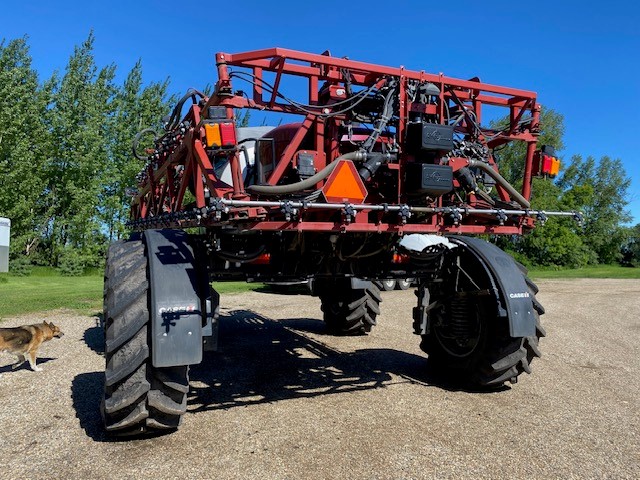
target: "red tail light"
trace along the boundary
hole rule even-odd
[[[236,138],[235,125],[231,122],[220,123],[220,129],[221,141],[222,147],[231,147],[236,145]]]
[[[543,146],[541,150],[535,153],[533,161],[533,175],[552,178],[558,175],[560,167],[560,160],[555,155],[555,150],[551,147],[547,146]]]
[[[221,148],[236,147],[236,137],[235,126],[233,122],[223,122],[219,123],[215,122],[210,122],[204,124],[207,147],[216,149]]]

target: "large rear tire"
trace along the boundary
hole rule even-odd
[[[330,333],[338,335],[363,335],[369,333],[376,324],[376,318],[380,311],[379,305],[381,301],[380,289],[371,282],[366,289],[349,289],[342,291],[335,289],[320,296],[321,302],[321,308],[324,314],[324,320]]]
[[[120,241],[111,245],[108,252],[105,279],[104,315],[105,323],[105,355],[106,359],[104,395],[101,411],[106,431],[112,436],[126,436],[166,432],[177,429],[186,410],[188,387],[188,366],[157,368],[152,365],[151,355],[148,270],[144,243],[137,241]]]
[[[538,287],[526,275],[526,270],[521,269],[527,284],[532,305],[532,313],[535,318],[536,326],[535,335],[528,337],[510,337],[508,319],[496,315],[495,299],[486,293],[488,285],[479,273],[482,270],[471,255],[461,256],[463,269],[474,279],[475,284],[466,275],[460,275],[455,282],[456,288],[444,295],[432,297],[430,301],[441,301],[439,305],[430,312],[430,332],[422,336],[421,349],[428,354],[430,364],[437,369],[445,369],[454,370],[473,384],[489,387],[497,387],[506,382],[516,383],[521,373],[531,373],[531,363],[535,357],[540,357],[539,342],[540,338],[545,336],[545,332],[540,323],[540,317],[545,310],[535,297]]]

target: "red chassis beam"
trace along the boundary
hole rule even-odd
[[[493,93],[511,97],[510,102],[515,103],[522,100],[535,100],[536,96],[534,92],[482,83],[474,80],[462,80],[451,77],[404,69],[404,67],[388,67],[324,55],[312,54],[293,50],[276,48],[236,54],[219,53],[215,56],[218,67],[225,64],[243,67],[260,68],[266,71],[281,71],[292,74],[311,78],[315,77],[321,80],[342,80],[338,70],[347,69],[357,79],[356,83],[364,84],[367,78],[386,75],[428,82],[445,84],[468,90],[475,90]],[[290,63],[283,67],[286,60],[309,63],[309,66]],[[504,100],[497,100],[498,104],[508,105]],[[491,103],[488,99],[483,103]],[[224,74],[219,77],[223,79]]]
[[[491,149],[512,141],[524,141],[527,145],[521,194],[527,201],[530,196],[533,157],[538,136],[539,110],[534,92],[482,83],[478,79],[464,80],[397,67],[387,67],[323,55],[313,54],[278,48],[236,54],[220,53],[216,55],[218,78],[214,94],[198,103],[194,103],[185,117],[191,126],[183,135],[172,135],[176,147],[156,157],[147,168],[132,208],[133,220],[143,220],[184,211],[187,191],[194,197],[189,207],[204,208],[210,198],[252,200],[258,198],[246,192],[239,169],[239,148],[218,152],[214,156],[228,158],[233,174],[233,185],[226,184],[216,177],[211,155],[207,153],[203,126],[210,106],[226,106],[227,118],[233,119],[233,108],[252,108],[283,113],[301,113],[300,108],[290,103],[279,101],[281,80],[287,76],[305,77],[308,81],[308,96],[301,103],[317,107],[308,112],[298,131],[280,157],[273,172],[267,180],[270,185],[278,184],[293,164],[295,154],[309,137],[318,154],[316,168],[320,170],[341,154],[336,137],[338,126],[346,117],[319,97],[319,84],[344,85],[347,80],[353,85],[368,87],[384,85],[385,78],[392,77],[399,81],[399,108],[396,135],[398,144],[402,145],[409,114],[418,110],[406,94],[410,82],[429,82],[439,88],[439,98],[436,112],[441,123],[448,121],[445,114],[446,105],[453,103],[462,111],[472,112],[455,129],[466,134],[474,128],[472,123],[481,123],[483,104],[505,108],[510,121],[509,127],[495,136],[484,130],[478,137]],[[254,230],[297,230],[407,232],[412,231],[470,233],[519,234],[533,227],[533,220],[510,220],[505,226],[486,221],[486,216],[467,216],[459,226],[445,226],[438,213],[425,221],[400,225],[359,221],[349,224],[320,221],[322,216],[298,222],[285,222],[278,208],[231,208],[224,220],[235,224],[238,215],[249,221],[245,227]],[[239,67],[253,79],[253,98],[234,93],[232,78],[240,75],[228,67]],[[410,157],[401,152],[396,162],[388,167],[397,174],[398,196],[390,202],[397,205],[405,202],[401,172]],[[498,185],[497,190],[501,201],[511,201],[509,193]],[[173,219],[164,222],[173,226],[184,226],[186,222]],[[265,79],[265,71],[276,75],[269,85]],[[491,155],[488,163],[498,172],[498,166]],[[527,112],[531,120],[522,127],[521,122]],[[434,205],[442,206],[442,199]],[[211,226],[217,222],[206,221]]]
[[[521,235],[525,229],[521,226],[475,225],[438,225],[409,223],[405,224],[373,223],[353,223],[301,221],[260,221],[253,223],[239,223],[235,226],[244,231],[284,231],[303,232],[307,231],[345,233],[388,233],[399,234],[420,233],[449,234],[463,234],[478,235],[482,234]],[[151,228],[188,228],[218,226],[219,222],[208,220],[190,220],[186,221],[166,222],[149,223]]]

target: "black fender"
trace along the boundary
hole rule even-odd
[[[156,367],[165,367],[196,364],[202,362],[203,350],[203,324],[208,326],[207,303],[211,303],[210,292],[205,267],[197,264],[193,246],[189,243],[189,235],[182,230],[148,230],[144,233],[148,262],[148,272],[150,295],[150,306],[152,363]]]
[[[462,236],[448,236],[453,242],[463,245],[482,263],[489,274],[498,292],[499,314],[508,318],[511,337],[527,337],[536,335],[536,321],[533,308],[533,300],[530,296],[529,289],[523,273],[518,265],[512,257],[496,246],[478,238]]]

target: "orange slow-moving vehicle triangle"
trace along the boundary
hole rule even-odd
[[[340,160],[335,168],[327,180],[322,190],[325,197],[328,202],[337,202],[362,203],[366,197],[368,193],[352,161],[348,160]]]

